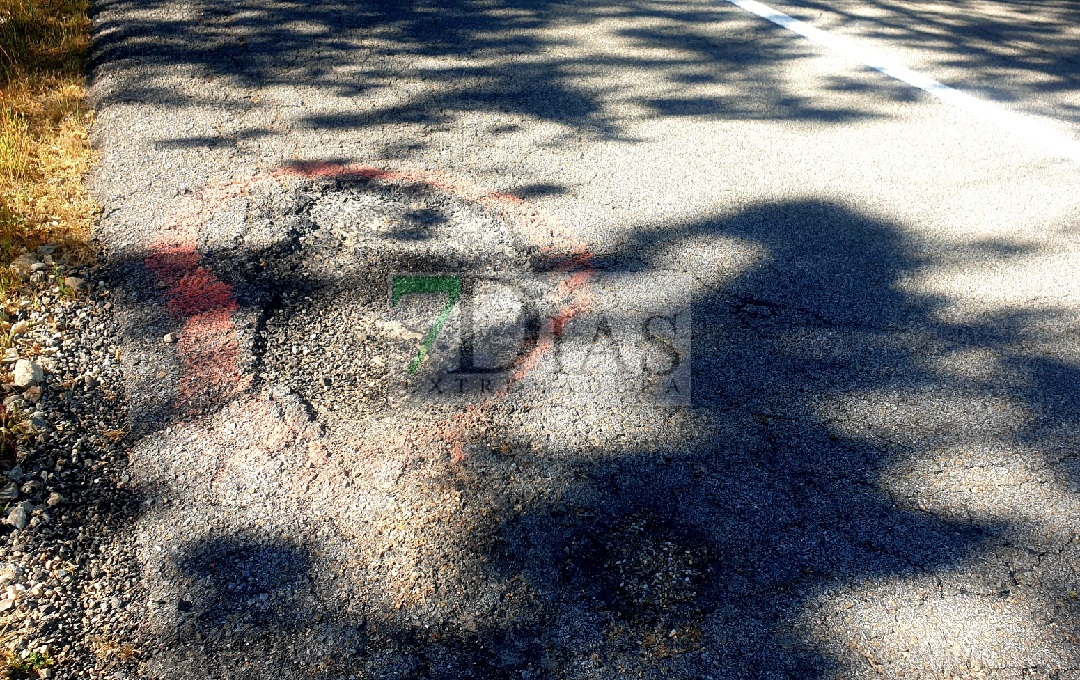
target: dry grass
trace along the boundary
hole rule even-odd
[[[25,247],[31,248],[47,241],[64,245],[72,256],[81,257],[89,252],[84,242],[96,209],[82,181],[93,157],[86,135],[91,116],[86,103],[83,69],[89,38],[87,0],[0,0],[0,264],[6,264]],[[7,291],[14,282],[5,268],[0,281],[0,296]]]

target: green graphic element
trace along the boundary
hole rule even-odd
[[[423,339],[415,357],[408,367],[408,373],[414,374],[426,358],[437,337],[462,293],[462,285],[460,276],[414,275],[397,275],[392,279],[391,294],[391,306],[395,307],[400,299],[410,294],[431,293],[445,293],[449,296],[447,303],[436,318],[435,322]]]

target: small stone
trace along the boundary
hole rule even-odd
[[[47,244],[36,247],[36,254],[41,257],[50,256],[54,253],[57,247],[55,244]]]
[[[64,502],[64,498],[60,494],[56,492],[52,492],[47,499],[46,504],[49,507],[54,507]]]
[[[47,265],[42,262],[36,262],[31,265],[31,271],[35,273],[40,272],[46,269]]]
[[[64,285],[69,288],[76,290],[83,288],[85,284],[85,280],[81,278],[72,276],[64,277]]]
[[[13,324],[11,328],[11,334],[15,336],[25,334],[29,329],[29,323],[24,320],[23,321],[19,321]]]
[[[20,565],[13,563],[0,564],[0,587],[5,588],[22,582],[25,575],[25,571]]]
[[[39,383],[44,379],[43,371],[40,365],[27,359],[19,359],[16,363],[14,369],[14,383],[16,387],[21,388],[29,387]]]
[[[18,483],[10,482],[0,490],[0,501],[8,501],[17,500],[20,494]]]
[[[33,386],[26,389],[22,395],[22,398],[27,402],[31,404],[37,404],[40,400],[42,395],[41,386]]]
[[[25,529],[30,520],[30,514],[33,508],[32,504],[27,502],[23,502],[10,510],[5,521],[10,525],[19,530]]]
[[[15,605],[16,601],[12,598],[7,598],[0,600],[0,613],[6,612],[12,609]]]
[[[53,677],[53,672],[51,668],[46,667],[44,668],[37,669],[37,673],[40,678],[44,679],[48,679]]]
[[[37,262],[37,258],[29,254],[22,254],[11,263],[11,268],[22,273],[29,273],[33,265]]]
[[[176,334],[172,333],[164,334],[163,341],[167,344],[171,344],[176,342],[177,338]]]
[[[90,390],[94,389],[98,386],[99,382],[95,376],[89,374],[83,375],[83,382],[86,390]]]

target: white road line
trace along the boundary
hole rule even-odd
[[[850,59],[928,93],[954,106],[1026,139],[1048,154],[1080,163],[1080,143],[1054,127],[1049,121],[1011,111],[996,104],[974,97],[889,59],[846,38],[824,31],[772,8],[756,0],[724,0],[730,3],[843,55]]]

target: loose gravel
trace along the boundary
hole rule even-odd
[[[0,544],[0,644],[25,665],[39,666],[40,677],[100,678],[134,667],[137,662],[139,615],[144,589],[131,547],[131,522],[139,505],[127,468],[127,417],[121,361],[121,342],[113,313],[113,301],[99,267],[69,266],[51,245],[17,257],[13,267],[23,280],[15,316],[4,326],[12,341],[2,361],[11,380],[3,382],[4,406],[17,442],[14,458],[6,461],[1,493],[4,505]]]

